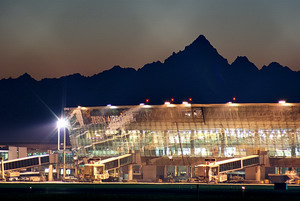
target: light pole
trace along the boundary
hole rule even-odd
[[[66,160],[65,156],[66,146],[66,130],[64,126],[64,144],[63,159],[63,164],[64,162],[63,167],[63,178],[65,181],[66,169]]]
[[[60,151],[60,129],[63,128],[64,130],[64,139],[63,156],[63,179],[65,179],[66,165],[65,157],[66,143],[66,132],[65,128],[67,127],[67,123],[66,119],[65,119],[62,118],[57,121],[58,137],[58,151]],[[58,173],[59,175],[59,171],[57,171]]]
[[[58,153],[60,150],[60,129],[59,120],[57,123],[58,139],[58,143],[57,141],[58,145],[57,146],[58,148]]]

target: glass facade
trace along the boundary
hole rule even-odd
[[[0,150],[0,158],[3,158],[3,160],[8,160],[8,150]]]
[[[266,104],[262,103],[250,104],[239,104],[235,103],[221,104],[186,104],[168,104],[156,106],[147,105],[129,106],[82,107],[72,108],[66,108],[65,112],[70,122],[70,138],[72,149],[78,151],[79,156],[109,157],[129,153],[129,152],[139,150],[142,156],[178,156],[203,157],[240,157],[254,154],[259,150],[268,151],[269,157],[300,157],[300,104],[284,103],[278,103]]]

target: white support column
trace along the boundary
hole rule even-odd
[[[168,178],[167,177],[167,165],[165,165],[164,168],[164,179]]]
[[[3,164],[4,161],[2,157],[1,159],[1,167],[2,179],[5,179],[5,176],[4,171],[5,173],[4,166],[4,162]]]
[[[191,176],[189,177],[193,178],[194,170],[194,166],[191,166],[191,170],[190,174]]]
[[[190,178],[190,174],[189,167],[191,166],[186,166],[186,176],[188,180]]]
[[[128,167],[128,178],[129,182],[131,180],[133,180],[133,166],[131,163]]]
[[[53,166],[51,163],[49,166],[48,179],[48,181],[53,181]]]
[[[119,167],[119,179],[121,179],[122,176],[122,180],[119,181],[122,181],[124,178],[123,171],[122,167]]]
[[[260,182],[261,178],[261,167],[259,166],[256,167],[256,172],[255,177],[256,175],[256,181]]]

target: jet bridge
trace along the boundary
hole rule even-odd
[[[260,159],[259,155],[253,155],[249,156],[240,158],[236,158],[215,162],[207,162],[207,164],[203,164],[196,166],[195,171],[195,176],[199,178],[200,180],[208,182],[212,181],[219,182],[223,182],[227,180],[227,175],[226,173],[244,169],[249,167],[258,166],[260,165]]]
[[[49,164],[50,162],[50,155],[48,154],[44,155],[34,156],[20,158],[18,159],[3,161],[3,166],[2,165],[0,166],[4,167],[4,171],[11,171],[20,169],[24,169],[37,166]]]
[[[127,154],[119,156],[113,157],[98,161],[92,161],[88,164],[85,164],[82,172],[84,172],[83,177],[85,178],[82,180],[92,180],[89,178],[94,178],[94,180],[98,180],[96,178],[100,179],[100,180],[104,179],[108,179],[109,177],[113,178],[117,178],[121,175],[119,175],[119,170],[121,167],[129,165],[129,166],[133,163],[134,163],[133,155],[131,154]],[[91,169],[95,168],[93,169],[100,169],[94,172],[90,171],[86,171],[86,170]],[[131,169],[132,171],[132,167],[131,165]]]
[[[125,155],[114,157],[106,159],[100,161],[100,163],[105,165],[105,170],[107,170],[107,171],[122,167],[123,166],[127,165],[132,164],[133,160],[132,159],[132,154],[125,154]]]

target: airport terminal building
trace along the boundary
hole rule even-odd
[[[107,158],[129,153],[137,153],[142,157],[136,172],[140,177],[144,174],[149,180],[165,177],[172,172],[176,174],[184,173],[192,176],[193,167],[208,158],[220,159],[241,157],[256,154],[260,151],[266,153],[270,159],[269,169],[274,172],[274,167],[300,167],[300,163],[296,160],[300,157],[300,103],[256,103],[198,104],[191,104],[187,102],[180,104],[174,104],[167,102],[163,105],[154,105],[116,106],[65,108],[65,114],[70,123],[70,140],[73,151],[77,153],[79,157],[96,158]]]

